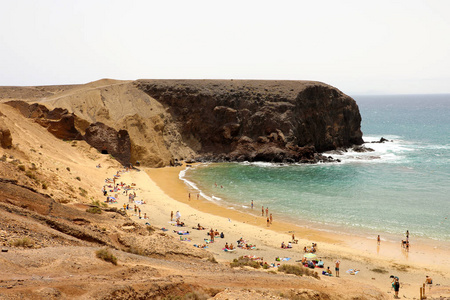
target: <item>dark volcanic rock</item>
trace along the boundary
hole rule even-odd
[[[86,130],[84,138],[88,144],[95,148],[99,151],[105,154],[111,154],[115,158],[122,164],[127,166],[130,164],[131,152],[131,141],[128,132],[125,130],[121,130],[117,131],[113,128],[109,127],[102,123],[98,122],[90,125]]]
[[[0,119],[0,146],[3,148],[11,148],[12,146],[12,138],[10,130],[8,129],[6,125],[1,118]],[[0,113],[0,118],[1,117],[5,115],[1,112]]]
[[[28,118],[34,119],[36,123],[37,123],[44,127],[57,138],[68,140],[78,140],[82,139],[82,136],[75,126],[75,116],[73,113],[69,113],[67,109],[56,108],[50,111],[48,108],[43,105],[35,103],[36,104],[29,104],[23,101],[10,101],[5,103],[20,111],[22,115]]]
[[[366,147],[363,145],[359,146],[354,146],[352,149],[353,151],[362,153],[363,152],[374,152],[375,150],[371,148]]]
[[[328,158],[315,155],[315,153],[363,144],[362,133],[360,129],[361,118],[355,101],[335,88],[319,82],[301,81],[284,81],[166,80],[138,80],[133,84],[163,104],[176,121],[178,129],[186,144],[201,145],[197,152],[201,160],[265,161],[284,162],[298,161],[311,162]]]
[[[6,128],[2,128],[0,123],[0,146],[3,148],[11,148],[12,146],[12,138],[10,130]]]

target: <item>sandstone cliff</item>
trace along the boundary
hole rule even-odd
[[[361,118],[355,101],[335,88],[319,82],[301,81],[196,80],[148,80],[126,81],[102,80],[83,85],[40,87],[29,88],[1,87],[1,99],[20,110],[25,117],[33,118],[60,139],[84,139],[99,151],[111,154],[123,164],[140,162],[144,166],[159,167],[174,164],[176,160],[244,161],[313,162],[327,159],[317,153],[363,143],[360,127]]]

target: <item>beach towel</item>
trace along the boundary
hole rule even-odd
[[[360,272],[358,271],[360,270],[356,270],[356,272],[354,269],[350,269],[345,272],[349,273],[351,275],[355,275]]]
[[[281,261],[288,261],[292,258],[286,257],[281,259],[283,260]]]
[[[163,227],[163,228],[160,229],[163,231],[168,231],[168,229],[167,229]]]
[[[189,231],[175,231],[174,229],[174,233],[175,232],[179,235],[188,235],[189,233]]]

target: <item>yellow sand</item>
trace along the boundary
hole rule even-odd
[[[338,258],[341,262],[339,278],[322,276],[323,283],[347,285],[360,282],[373,285],[389,295],[393,295],[389,275],[400,276],[401,286],[400,295],[409,298],[419,297],[419,288],[425,280],[425,275],[431,275],[436,285],[426,292],[430,295],[450,296],[450,253],[443,243],[428,245],[419,245],[412,241],[411,251],[407,252],[400,247],[400,243],[393,243],[382,241],[379,247],[375,239],[367,239],[356,236],[339,234],[314,230],[283,222],[275,218],[273,224],[268,228],[266,224],[266,218],[247,213],[220,206],[201,198],[197,201],[197,193],[178,178],[180,172],[184,167],[170,167],[158,169],[134,170],[123,174],[117,182],[136,183],[137,200],[144,200],[147,204],[139,205],[142,217],[146,212],[149,220],[139,219],[132,209],[128,211],[130,216],[137,221],[143,223],[147,222],[156,227],[169,229],[168,233],[179,239],[174,230],[189,230],[191,234],[184,236],[193,240],[189,244],[203,244],[208,231],[212,228],[224,233],[226,237],[209,244],[207,251],[211,251],[218,261],[226,262],[243,255],[255,255],[270,263],[275,263],[275,257],[290,257],[289,263],[295,264],[303,255],[303,246],[309,247],[313,241],[318,244],[318,256],[324,260],[325,267],[330,266],[334,274],[334,263]],[[240,237],[257,246],[257,250],[245,250],[239,249],[232,253],[222,251],[226,241],[235,245]],[[171,212],[181,211],[181,220],[188,226],[183,228],[177,227],[169,222]],[[281,242],[289,242],[293,231],[299,242],[290,249],[280,249]],[[120,195],[117,206],[122,207],[129,199],[124,195]],[[199,223],[209,230],[200,231],[192,229]],[[347,269],[359,269],[360,273],[353,275],[347,273]],[[255,202],[255,214],[261,213],[259,206]]]

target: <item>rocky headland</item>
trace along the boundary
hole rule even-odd
[[[82,139],[102,153],[111,155],[124,165],[135,164],[151,167],[174,165],[181,160],[220,161],[314,162],[331,160],[321,152],[362,144],[361,119],[358,107],[353,99],[335,88],[320,82],[304,81],[213,80],[148,80],[126,81],[101,80],[83,85],[39,87],[0,87],[1,101],[18,109],[25,117],[33,119],[57,137],[66,140],[78,140]]]

